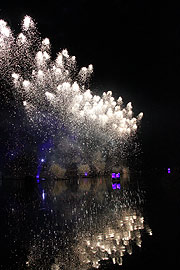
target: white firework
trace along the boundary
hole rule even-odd
[[[58,53],[55,60],[51,60],[50,47],[50,42],[48,38],[43,39],[39,36],[34,23],[31,17],[25,16],[21,26],[23,31],[14,37],[11,30],[5,21],[0,20],[0,66],[1,74],[10,82],[12,82],[15,89],[15,97],[21,100],[27,114],[30,124],[36,129],[37,133],[45,133],[46,137],[51,136],[56,136],[60,141],[63,129],[69,134],[75,136],[80,152],[89,154],[96,150],[101,150],[106,157],[113,150],[113,155],[123,142],[128,140],[133,137],[137,130],[144,113],[140,113],[137,117],[133,116],[132,105],[130,101],[125,107],[121,97],[115,100],[111,91],[105,92],[101,97],[93,94],[91,90],[86,88],[87,83],[93,71],[93,66],[82,67],[78,73],[76,66],[76,60],[75,56],[70,56],[66,48]]]

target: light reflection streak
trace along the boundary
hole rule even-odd
[[[122,189],[117,193],[113,193],[111,180],[106,180],[103,178],[95,181],[92,179],[84,180],[80,178],[77,192],[80,195],[75,199],[72,191],[70,192],[71,187],[67,183],[66,196],[61,192],[56,198],[61,201],[65,199],[67,195],[72,204],[66,205],[66,213],[63,212],[64,221],[71,229],[74,236],[70,239],[67,239],[67,242],[72,244],[68,248],[70,251],[67,256],[63,253],[60,252],[56,259],[56,266],[60,269],[88,269],[91,267],[99,268],[101,260],[110,260],[111,258],[114,264],[122,265],[123,260],[123,256],[127,254],[131,255],[133,251],[133,246],[135,243],[140,249],[142,242],[142,234],[145,232],[152,236],[152,232],[144,219],[142,211],[141,191],[136,192],[130,189]],[[80,188],[83,182],[83,189]],[[99,186],[100,180],[102,184]],[[85,185],[87,185],[87,189],[85,189]],[[74,198],[73,201],[69,198]],[[100,195],[101,200],[98,199]]]

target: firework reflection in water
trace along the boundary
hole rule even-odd
[[[53,210],[56,215],[56,226],[47,230],[47,238],[44,239],[40,236],[34,236],[28,258],[28,263],[30,268],[39,265],[40,269],[45,269],[43,265],[43,255],[49,257],[49,248],[53,249],[54,242],[54,262],[51,266],[51,269],[88,269],[92,266],[98,268],[101,260],[107,260],[111,259],[113,263],[122,264],[123,255],[132,254],[135,245],[141,248],[142,236],[145,232],[152,236],[152,232],[143,216],[144,193],[140,190],[136,191],[126,188],[119,190],[112,190],[111,181],[100,179],[94,179],[90,180],[84,179],[79,180],[76,191],[74,191],[74,183],[72,188],[70,182],[60,181],[56,182],[51,192],[53,198],[55,198]],[[56,232],[59,225],[61,229],[62,235]],[[57,237],[51,239],[50,243],[46,240],[53,235]]]

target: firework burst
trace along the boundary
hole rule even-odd
[[[83,67],[78,71],[76,65],[76,60],[75,56],[70,56],[66,48],[58,53],[55,60],[51,60],[50,42],[48,38],[42,39],[38,33],[35,22],[28,16],[25,17],[21,25],[21,32],[16,37],[5,21],[0,20],[0,70],[1,74],[9,83],[13,85],[15,98],[21,102],[26,112],[29,123],[33,129],[37,134],[43,134],[46,139],[53,137],[56,142],[57,149],[62,147],[65,136],[68,146],[64,154],[68,153],[69,164],[73,161],[69,156],[74,152],[80,163],[85,163],[92,164],[92,158],[95,152],[101,153],[103,162],[115,156],[119,156],[124,146],[136,133],[143,113],[140,113],[136,118],[133,114],[131,101],[124,107],[121,96],[115,101],[111,91],[104,92],[102,96],[94,95],[92,91],[86,87],[89,79],[93,71],[93,66]]]

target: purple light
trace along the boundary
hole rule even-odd
[[[39,183],[39,175],[36,175],[37,183]]]
[[[168,173],[171,173],[170,168],[168,168]]]
[[[113,184],[112,182],[112,189],[116,189],[116,183]]]
[[[120,183],[117,184],[117,189],[118,189],[122,188],[120,187]]]
[[[120,173],[118,173],[117,175],[116,173],[116,178],[120,178]]]
[[[112,173],[112,178],[116,178],[116,173]]]
[[[89,175],[87,174],[89,173],[85,172],[85,176]]]

